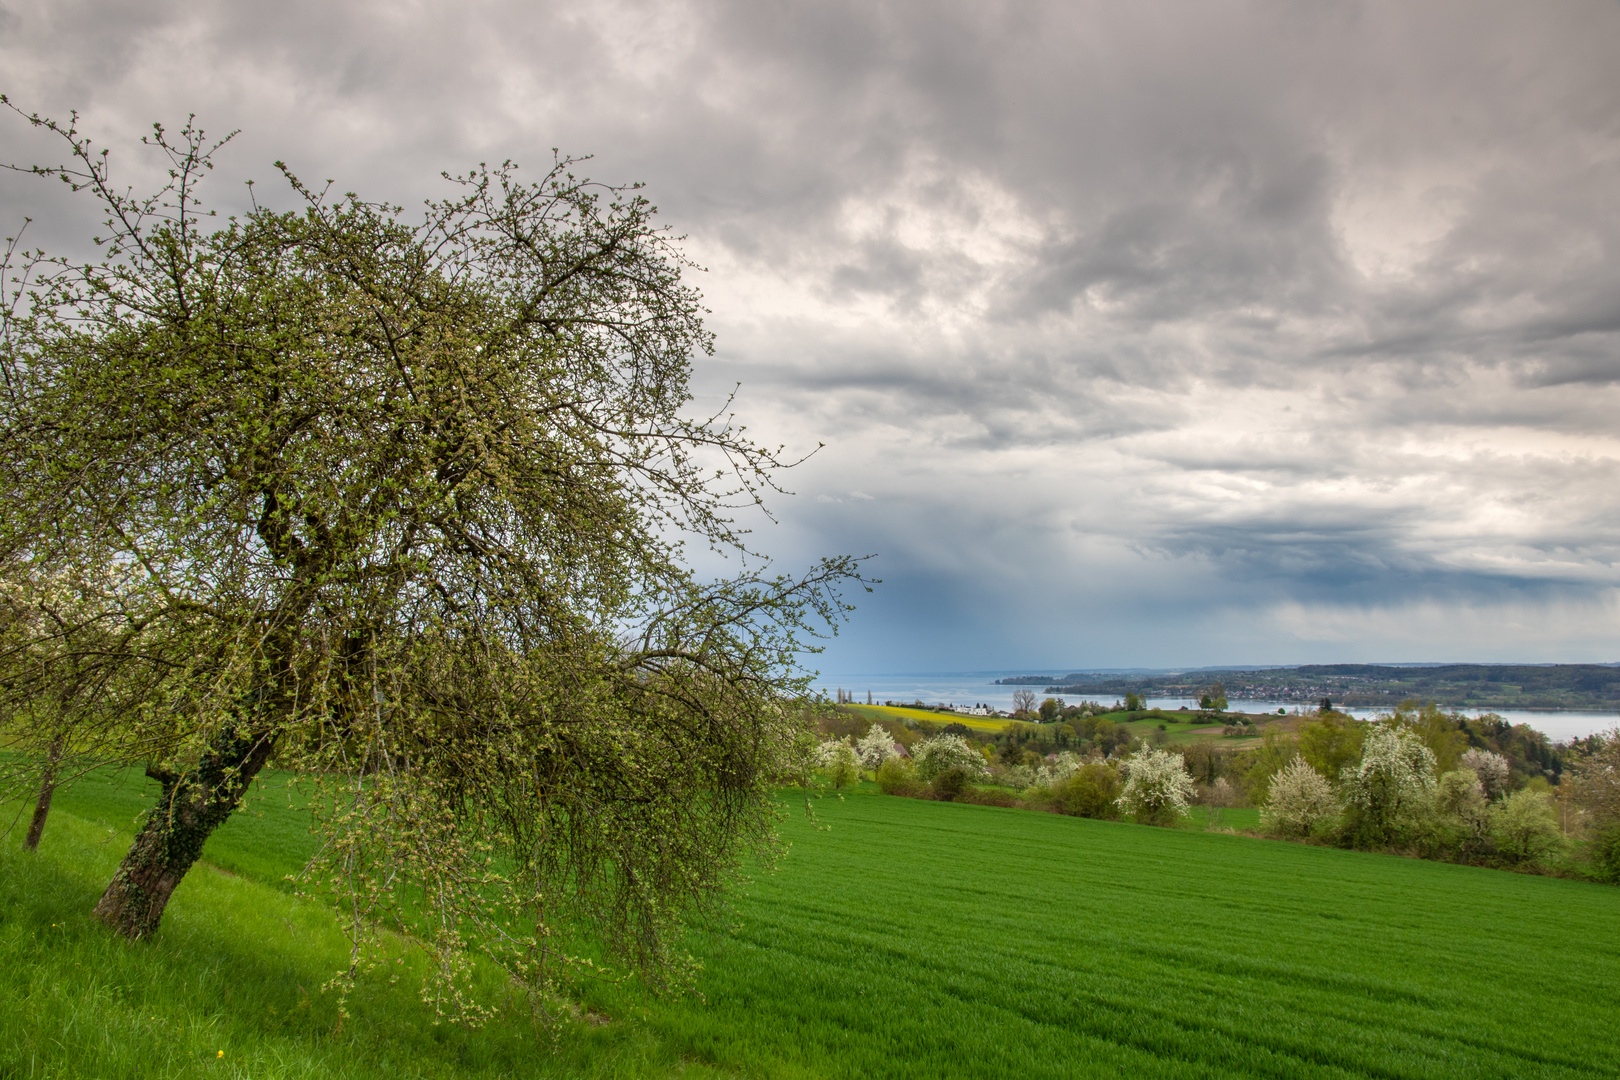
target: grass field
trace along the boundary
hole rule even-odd
[[[368,981],[342,1029],[318,986],[343,959],[343,943],[326,914],[265,883],[308,841],[283,795],[263,801],[211,841],[205,857],[233,873],[199,867],[176,894],[159,941],[131,947],[105,937],[84,915],[126,844],[137,789],[101,783],[65,793],[38,859],[21,855],[15,831],[0,854],[0,1076],[654,1076],[867,1077],[1277,1076],[1366,1077],[1620,1076],[1620,888],[1243,838],[881,796],[870,790],[817,801],[817,826],[792,813],[783,825],[792,850],[779,871],[744,887],[728,927],[693,935],[704,999],[654,1000],[626,986],[595,986],[584,1003],[613,1022],[574,1027],[548,1051],[521,1022],[474,1031],[431,1024],[410,982]],[[407,968],[421,959],[397,944]]]

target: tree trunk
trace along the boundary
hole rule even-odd
[[[171,894],[199,856],[208,837],[240,804],[243,794],[270,755],[271,736],[227,734],[218,738],[198,766],[180,775],[148,767],[147,774],[163,783],[162,795],[93,912],[97,918],[122,935],[135,941],[156,932]]]
[[[57,771],[64,748],[64,736],[58,735],[51,744],[42,777],[41,784],[32,819],[24,841],[24,849],[36,852],[48,817],[57,779]]]

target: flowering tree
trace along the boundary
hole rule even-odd
[[[959,735],[941,735],[921,741],[912,751],[916,777],[926,782],[951,769],[961,769],[969,779],[980,780],[988,778],[989,772],[984,756]]]
[[[1302,758],[1295,758],[1272,778],[1267,796],[1260,810],[1260,821],[1263,828],[1278,835],[1307,836],[1337,813],[1338,804],[1329,782]]]
[[[1487,801],[1493,801],[1506,794],[1510,778],[1510,766],[1506,758],[1500,754],[1480,748],[1471,748],[1462,754],[1459,763],[1460,767],[1472,771],[1481,785],[1483,796]]]
[[[1389,843],[1406,837],[1419,825],[1435,789],[1435,755],[1415,733],[1398,724],[1387,721],[1374,726],[1367,734],[1359,764],[1345,767],[1341,779],[1341,793],[1346,806],[1350,836],[1355,842],[1368,846]]]
[[[873,722],[867,733],[856,743],[854,749],[862,768],[876,770],[890,757],[896,755],[893,736],[877,722]]]
[[[1194,794],[1194,784],[1181,755],[1153,748],[1144,740],[1125,764],[1126,784],[1116,803],[1143,823],[1165,824],[1188,815],[1190,803]]]
[[[830,740],[821,744],[818,750],[818,762],[827,772],[835,788],[841,788],[858,780],[860,762],[855,751],[846,740]]]
[[[313,786],[321,865],[361,938],[395,917],[426,937],[434,955],[460,967],[474,943],[533,986],[558,962],[553,927],[588,926],[654,979],[680,962],[668,947],[684,915],[717,902],[732,871],[772,840],[775,784],[791,764],[802,724],[787,703],[806,688],[794,672],[804,633],[845,611],[837,593],[854,564],[832,559],[795,580],[750,572],[718,583],[699,580],[683,559],[681,536],[744,551],[732,508],[757,504],[782,462],[723,418],[689,414],[691,366],[712,344],[681,253],[638,192],[587,183],[564,160],[530,183],[512,166],[473,169],[416,218],[393,206],[307,188],[285,170],[287,213],[256,203],[237,217],[215,217],[198,201],[216,149],[194,126],[148,136],[166,186],[143,198],[112,179],[109,162],[72,125],[28,118],[61,138],[67,164],[34,170],[92,201],[106,222],[91,260],[5,253],[0,295],[0,580],[23,592],[0,610],[0,734],[9,748],[48,762],[71,718],[70,749],[88,764],[143,762],[162,788],[95,914],[130,939],[153,934],[177,885],[271,760]],[[127,568],[119,586],[52,590],[75,565]],[[64,706],[31,713],[23,703],[54,698]]]
[[[1443,845],[1455,848],[1469,855],[1480,854],[1487,848],[1491,837],[1492,812],[1486,797],[1486,790],[1477,774],[1471,768],[1461,767],[1440,775],[1433,800],[1437,818],[1433,823],[1436,837]]]
[[[1620,881],[1620,726],[1601,733],[1599,747],[1574,767],[1574,791],[1593,828],[1592,858],[1598,875],[1606,880]]]
[[[1032,773],[1032,786],[1053,787],[1067,781],[1085,762],[1076,752],[1064,751],[1056,754],[1052,760],[1041,766]]]

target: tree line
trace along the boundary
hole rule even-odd
[[[1088,817],[1166,825],[1184,823],[1201,803],[1206,820],[1218,824],[1226,807],[1256,806],[1263,834],[1294,840],[1620,882],[1620,729],[1557,747],[1529,727],[1409,703],[1373,721],[1361,721],[1327,708],[1310,715],[1292,731],[1267,729],[1258,747],[1231,750],[1211,738],[1172,748],[1159,739],[1134,739],[1108,716],[1090,714],[1052,725],[1013,724],[994,734],[916,722],[871,721],[853,714],[826,719],[820,758],[827,782],[846,785],[864,770],[889,794],[1042,810]]]

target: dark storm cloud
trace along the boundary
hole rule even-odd
[[[960,664],[1218,662],[1230,642],[1282,661],[1314,648],[1389,657],[1441,634],[1451,654],[1610,658],[1616,623],[1620,339],[1620,8],[1610,3],[852,3],[468,4],[33,1],[0,7],[0,86],[32,109],[80,108],[136,180],[152,169],[128,144],[145,123],[198,111],[211,129],[244,128],[225,172],[265,180],[278,157],[306,176],[407,203],[434,192],[437,171],[511,157],[543,167],[553,148],[596,155],[587,170],[609,181],[641,179],[702,264],[721,352],[698,371],[699,405],[717,404],[741,380],[740,413],[766,441],[830,445],[796,473],[767,546],[796,558],[832,547],[883,553],[890,584],[853,640],[868,653],[954,655]],[[69,234],[59,194],[0,179],[5,206],[50,239]],[[971,625],[960,640],[905,618],[924,609]],[[16,123],[0,127],[8,159],[38,151]],[[1101,636],[1081,612],[1129,611]]]

